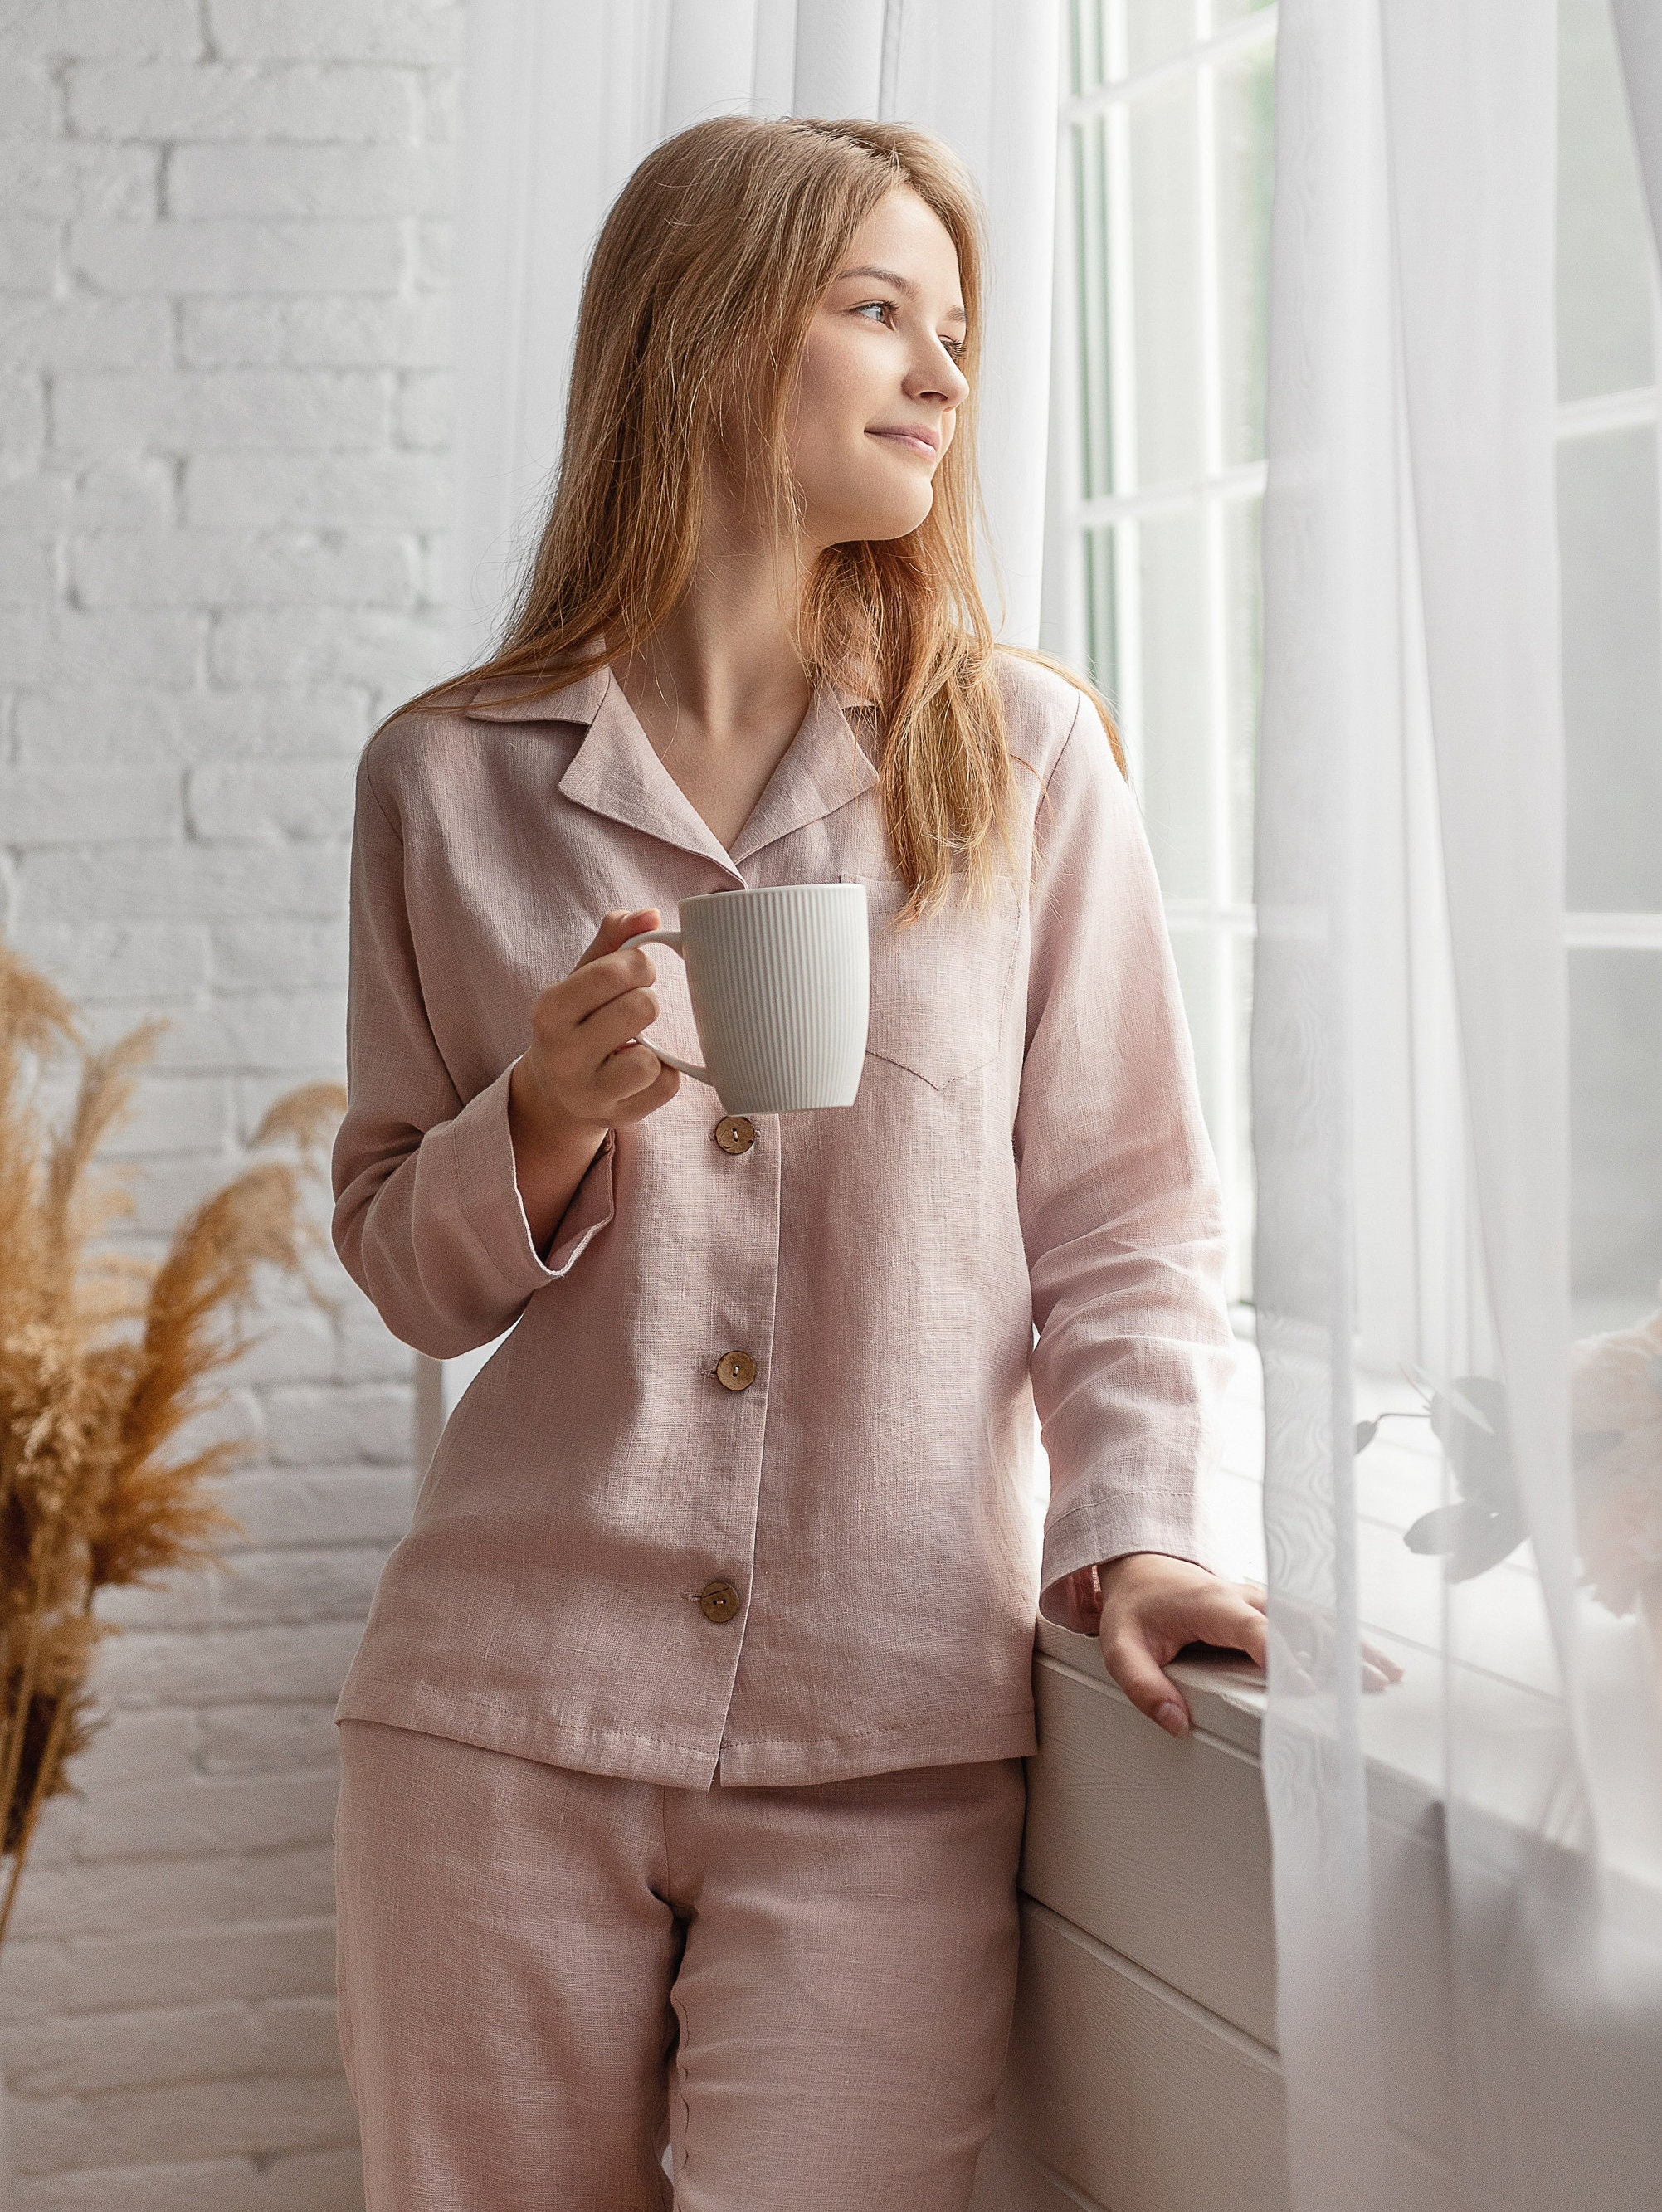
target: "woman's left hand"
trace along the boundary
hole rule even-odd
[[[1228,1583],[1190,1562],[1153,1553],[1126,1554],[1099,1570],[1104,1604],[1099,1633],[1107,1671],[1138,1709],[1174,1735],[1184,1735],[1193,1723],[1185,1699],[1164,1668],[1188,1644],[1198,1643],[1240,1651],[1262,1669],[1268,1670],[1268,1595],[1260,1586]],[[1282,1625],[1294,1638],[1278,1646],[1288,1665],[1288,1686],[1312,1692],[1333,1671],[1336,1646],[1331,1619],[1315,1608],[1283,1602]],[[1361,1687],[1367,1692],[1381,1692],[1403,1679],[1403,1668],[1385,1651],[1363,1640],[1358,1651]]]
[[[1262,1594],[1226,1581],[1190,1562],[1154,1552],[1125,1554],[1099,1569],[1103,1606],[1099,1633],[1106,1670],[1137,1709],[1175,1736],[1186,1735],[1193,1723],[1186,1700],[1164,1668],[1187,1644],[1200,1643],[1241,1651],[1260,1668],[1267,1667],[1267,1628]]]

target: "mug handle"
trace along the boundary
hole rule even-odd
[[[661,943],[674,950],[685,961],[685,957],[683,933],[661,929],[633,936],[618,949],[621,951],[654,943]],[[648,1040],[641,1040],[648,1042],[650,1048],[663,1063],[714,1088],[714,1079],[704,1067],[688,1063]]]

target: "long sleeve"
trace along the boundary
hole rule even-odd
[[[350,939],[347,1021],[348,1109],[332,1149],[333,1242],[343,1263],[399,1340],[435,1357],[453,1357],[487,1343],[509,1328],[534,1291],[567,1274],[593,1237],[613,1218],[611,1131],[542,1255],[534,1247],[518,1186],[508,1112],[512,1062],[470,1097],[463,1097],[436,1042],[423,991],[406,891],[404,842],[371,782],[368,748],[358,767],[350,878]]]
[[[1038,1334],[1030,1371],[1052,1479],[1041,1576],[1040,1613],[1060,1626],[1093,1632],[1100,1612],[1095,1565],[1131,1551],[1158,1551],[1206,1564],[1198,1492],[1219,1451],[1219,1402],[1236,1363],[1222,1277],[1227,1253],[1217,1165],[1202,1115],[1191,1047],[1151,853],[1138,811],[1089,702],[1083,701],[1038,810],[1026,1045],[1015,1133],[1020,1206]]]

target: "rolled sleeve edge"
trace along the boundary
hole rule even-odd
[[[1198,1514],[1120,1497],[1084,1501],[1072,1507],[1045,1529],[1038,1608],[1041,1617],[1056,1626],[1087,1634],[1097,1632],[1102,1601],[1095,1569],[1129,1553],[1155,1553],[1189,1561],[1208,1571],[1216,1571]]]
[[[451,1176],[455,1217],[473,1249],[506,1296],[519,1304],[557,1276],[537,1255],[518,1185],[508,1114],[512,1062],[489,1085],[474,1096],[447,1127],[445,1152]]]
[[[616,1146],[616,1133],[610,1129],[577,1188],[550,1242],[545,1266],[550,1280],[567,1276],[594,1238],[614,1219],[615,1212],[613,1164]],[[520,1216],[524,1219],[522,1200]]]

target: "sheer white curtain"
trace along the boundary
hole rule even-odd
[[[991,246],[982,402],[981,464],[992,543],[981,550],[983,590],[1001,635],[1016,644],[1037,643],[1043,568],[1059,52],[1059,0],[470,0],[457,240],[454,473],[447,587],[457,663],[478,657],[495,633],[557,463],[575,315],[588,254],[607,209],[635,166],[656,143],[697,119],[723,112],[905,119],[938,133],[967,164],[986,204]],[[494,1345],[459,1361],[418,1364],[417,1470],[424,1469],[444,1417]]]
[[[1654,2206],[1662,2168],[1662,1799],[1656,1654],[1643,1599],[1662,1550],[1662,1340],[1653,1248],[1647,1287],[1598,1283],[1570,1111],[1579,1062],[1622,1065],[1614,999],[1571,1017],[1569,913],[1558,501],[1555,223],[1558,21],[1548,0],[1281,0],[1277,63],[1252,1091],[1258,1189],[1254,1289],[1266,1408],[1266,1522],[1275,1638],[1264,1759],[1275,1849],[1280,2013],[1296,2212]],[[1412,1292],[1396,1330],[1411,1390],[1363,1371],[1356,1319],[1373,1224],[1391,1215],[1409,1224]],[[1631,97],[1653,191],[1659,175],[1656,15],[1635,3],[1623,21]],[[1377,1696],[1363,1690],[1363,1638],[1394,1652],[1406,1678]],[[1386,1451],[1371,1421],[1425,1407],[1417,1452]],[[1621,596],[1625,542],[1612,530],[1598,589]]]
[[[1613,0],[1613,11],[1621,48],[1624,77],[1634,123],[1653,235],[1662,239],[1662,15],[1652,0]]]

